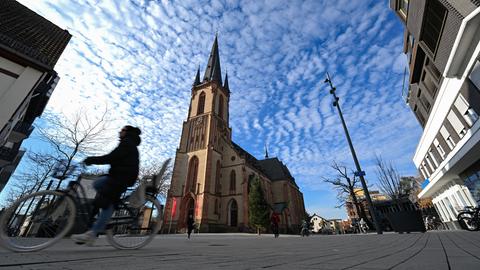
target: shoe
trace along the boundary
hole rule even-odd
[[[88,231],[82,234],[75,234],[71,235],[71,239],[77,244],[84,244],[88,246],[93,246],[94,241],[95,243],[96,236],[94,232],[92,231]]]

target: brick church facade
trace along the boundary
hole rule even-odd
[[[297,232],[304,216],[305,210],[303,196],[288,169],[281,161],[276,158],[257,159],[232,141],[232,130],[229,126],[229,111],[230,91],[228,83],[228,73],[222,81],[217,37],[215,38],[205,72],[202,81],[198,70],[191,91],[191,100],[187,119],[184,123],[179,147],[176,153],[170,189],[168,193],[164,215],[164,224],[163,229],[164,233],[182,231],[185,227],[187,216],[192,214],[199,230],[203,232],[230,232],[249,231],[248,202],[249,182],[257,176],[260,180],[265,194],[265,198],[273,211],[281,214],[280,229],[284,232]]]

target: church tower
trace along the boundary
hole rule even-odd
[[[184,227],[188,216],[192,215],[195,221],[200,227],[200,231],[211,231],[212,221],[209,214],[216,209],[221,196],[221,187],[220,180],[223,148],[231,144],[231,130],[229,126],[229,105],[230,93],[227,74],[223,83],[222,78],[217,37],[216,35],[202,81],[200,77],[200,67],[197,71],[191,91],[191,99],[187,118],[184,122],[179,148],[177,149],[170,189],[168,193],[165,211],[163,232],[173,232]]]

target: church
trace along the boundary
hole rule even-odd
[[[201,81],[199,68],[191,90],[191,97],[188,116],[184,122],[179,147],[177,148],[170,188],[168,192],[164,214],[163,233],[172,233],[185,230],[187,217],[192,214],[199,232],[250,232],[248,201],[249,184],[254,177],[259,179],[263,188],[266,200],[273,211],[280,215],[280,232],[298,233],[305,211],[303,195],[287,167],[278,158],[269,158],[267,153],[264,160],[259,160],[232,141],[232,130],[229,125],[229,111],[230,91],[227,73],[222,81],[217,35],[211,50],[206,70]]]

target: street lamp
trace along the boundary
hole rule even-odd
[[[339,101],[339,97],[337,97],[335,92],[336,90],[331,81],[331,80],[329,75],[327,71],[327,77],[323,83],[329,83],[330,87],[330,94],[334,96],[333,106],[337,108],[342,124],[349,146],[356,168],[355,175],[359,177],[366,197],[370,213],[372,213],[372,217],[374,224],[376,228],[377,234],[382,234],[382,229],[377,219],[377,215],[374,208],[368,189],[367,185],[364,178],[365,172],[361,170],[361,168],[354,149],[343,115],[340,108]]]

